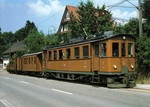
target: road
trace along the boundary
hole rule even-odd
[[[0,72],[0,107],[61,107],[113,107],[150,107],[150,90],[138,89],[133,88],[133,89],[122,88],[118,89],[112,89],[95,85],[86,84],[82,83],[78,83],[66,81],[54,80],[35,77],[26,76],[13,74],[3,73]]]

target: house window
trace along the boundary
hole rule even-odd
[[[59,50],[59,60],[62,60],[63,58],[63,54],[62,50]]]
[[[70,59],[71,57],[71,50],[70,49],[66,49],[66,59]]]
[[[66,20],[69,19],[70,19],[70,15],[68,11],[66,14]]]
[[[128,43],[128,57],[133,57],[133,43]]]
[[[111,56],[115,57],[119,57],[119,43],[113,43],[112,46],[112,53],[113,55]]]
[[[122,54],[121,52],[123,58],[124,56],[125,58],[126,54],[125,43],[122,43],[121,46],[121,50]]]
[[[89,56],[89,46],[83,46],[83,58],[88,58]]]
[[[74,48],[74,56],[75,54],[74,58],[77,59],[79,58],[79,47],[75,47],[77,48]]]
[[[95,57],[99,57],[99,44],[95,44],[94,48],[95,46]]]
[[[54,51],[54,60],[57,60],[57,51]]]
[[[106,57],[106,43],[102,43],[101,46],[101,55],[100,53],[101,57]]]
[[[50,51],[48,52],[49,58],[49,60],[52,60],[52,52]]]

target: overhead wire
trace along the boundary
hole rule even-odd
[[[44,23],[50,19],[50,18],[54,16],[60,12],[64,9],[64,7],[62,8],[58,11],[51,15],[47,18],[36,25],[38,26]],[[78,1],[80,0],[76,0],[69,5],[72,5]]]

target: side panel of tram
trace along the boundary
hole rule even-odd
[[[54,49],[50,50],[47,50],[45,53],[46,62],[44,58],[43,60],[43,69],[51,70],[63,72],[64,71],[68,71],[69,74],[69,71],[76,72],[90,72],[92,67],[91,66],[91,56],[90,52],[91,46],[90,44],[86,44],[82,45],[79,45],[70,47]]]

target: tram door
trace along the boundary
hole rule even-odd
[[[100,50],[99,52],[100,47],[99,49],[99,43],[94,43],[93,46],[93,51],[94,49],[93,54],[93,71],[99,71],[100,69],[100,61],[99,54]]]

